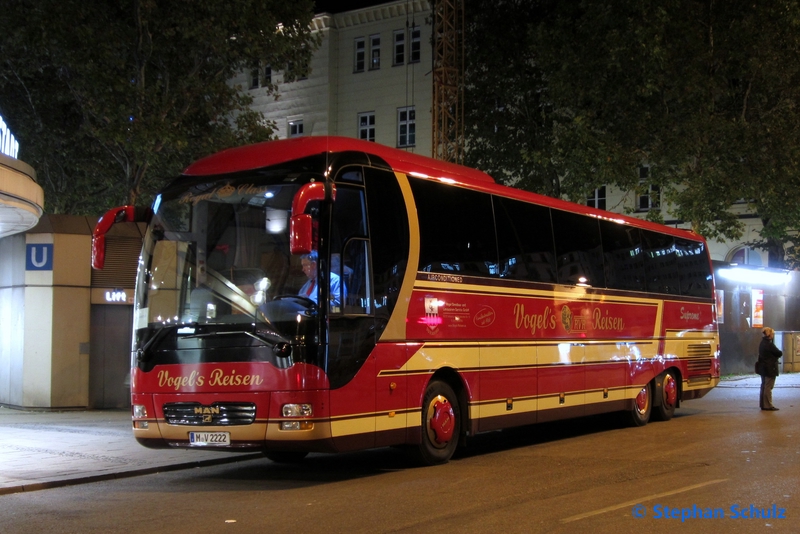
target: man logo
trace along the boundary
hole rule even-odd
[[[213,423],[213,415],[220,415],[220,410],[219,406],[198,406],[194,408],[194,413],[197,415],[202,415],[202,423]]]

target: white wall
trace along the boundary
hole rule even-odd
[[[88,406],[90,315],[90,272],[91,239],[90,235],[41,233],[11,235],[0,240],[0,403],[14,406],[44,408],[83,407]],[[26,271],[26,248],[27,244],[53,244],[52,270]]]
[[[25,311],[24,293],[25,247],[25,236],[19,234],[0,239],[0,404],[22,405],[22,390],[24,334],[23,330]]]

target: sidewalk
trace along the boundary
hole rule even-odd
[[[0,407],[0,495],[69,485],[235,461],[262,456],[258,453],[231,453],[178,449],[151,450],[138,444],[132,435],[130,411],[125,410],[79,411],[25,411]]]
[[[179,449],[152,450],[141,446],[133,439],[129,410],[95,411],[23,411],[0,407],[0,495],[152,473],[264,457],[259,454],[229,453]],[[760,378],[756,375],[725,376],[718,388],[760,388]],[[800,388],[800,373],[780,375],[774,388]]]

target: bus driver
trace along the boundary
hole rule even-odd
[[[308,279],[298,292],[298,295],[309,299],[316,303],[318,298],[317,284],[316,282],[318,271],[317,266],[318,256],[316,251],[311,251],[310,253],[302,256],[301,259],[302,270]],[[330,307],[341,307],[341,297],[346,294],[346,290],[342,291],[343,287],[337,274],[330,272]]]

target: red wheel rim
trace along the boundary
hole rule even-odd
[[[641,389],[637,396],[635,400],[637,409],[639,413],[643,414],[647,411],[648,404],[649,398],[648,400],[647,387]]]
[[[453,437],[455,426],[455,416],[453,408],[450,402],[441,395],[431,401],[431,416],[429,422],[429,428],[431,432],[433,441],[440,445],[447,444]]]
[[[677,384],[675,379],[671,374],[667,374],[664,379],[663,390],[663,400],[665,404],[670,408],[676,406],[677,396]]]

